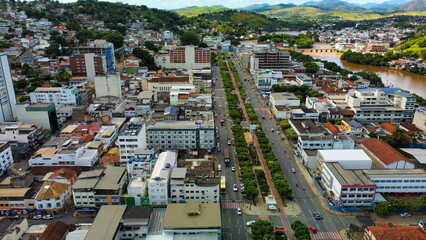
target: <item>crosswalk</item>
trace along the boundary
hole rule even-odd
[[[315,233],[311,233],[312,239],[315,240],[342,240],[342,239],[341,235],[337,232],[319,232]]]
[[[222,209],[232,209],[243,208],[243,203],[239,202],[222,202],[221,205]]]

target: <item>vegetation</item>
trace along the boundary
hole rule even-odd
[[[253,238],[255,240],[275,240],[274,233],[274,228],[271,222],[264,220],[257,220],[251,227]]]
[[[224,7],[213,6],[209,6],[207,7],[194,7],[179,9],[173,11],[177,13],[181,16],[192,17],[202,14],[204,14],[218,12],[223,11],[228,9]]]
[[[293,231],[295,238],[299,240],[308,240],[312,239],[311,237],[309,228],[305,225],[299,220],[297,220],[291,224],[291,228]]]
[[[360,71],[362,72],[357,72],[356,74],[370,81],[370,85],[378,87],[384,87],[384,85],[381,79],[376,73],[369,71]]]
[[[385,57],[377,53],[373,54],[370,53],[364,54],[360,52],[353,52],[350,50],[348,50],[341,55],[340,59],[351,63],[367,65],[382,66],[388,66],[388,62]]]
[[[188,30],[182,34],[180,38],[182,46],[183,45],[193,45],[197,46],[199,43],[200,41],[197,32],[196,32],[193,30]]]
[[[268,33],[259,37],[257,41],[263,42],[268,41],[268,40],[275,43],[283,43],[281,42],[287,43],[291,46],[297,45],[298,48],[312,48],[314,41],[311,39],[315,38],[319,38],[317,34],[311,34],[310,32],[307,34],[300,34],[296,36],[292,35],[284,34],[274,34],[276,33],[270,34]]]
[[[386,216],[388,213],[389,212],[387,202],[380,202],[378,203],[377,204],[375,210],[376,214],[380,216]]]
[[[133,55],[140,59],[140,65],[142,66],[146,66],[151,71],[155,71],[159,69],[159,67],[155,64],[153,56],[149,54],[149,52],[145,50],[139,49],[141,48],[137,48],[132,51]]]
[[[405,131],[399,128],[392,134],[392,136],[388,138],[385,138],[385,141],[394,148],[407,148],[412,142],[412,140]]]

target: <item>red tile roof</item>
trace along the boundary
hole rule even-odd
[[[38,239],[39,240],[60,240],[64,239],[64,236],[69,232],[70,228],[70,226],[60,221],[56,221],[50,224],[49,224],[42,234]]]
[[[152,83],[157,82],[162,82],[166,83],[175,82],[189,82],[189,77],[166,77],[162,76],[164,77],[155,77],[147,81]]]
[[[100,159],[99,164],[114,163],[118,163],[120,161],[120,157],[118,156],[113,155],[109,154],[106,154]]]
[[[372,233],[376,240],[415,240],[413,239],[420,240],[426,240],[426,232],[419,226],[410,226],[398,225],[394,225],[390,222],[375,222],[375,226],[367,226],[368,230]]]
[[[410,123],[401,123],[400,126],[401,127],[406,129],[410,132],[408,133],[412,132],[410,133],[418,132],[422,132],[422,130],[416,127],[414,124]]]
[[[386,123],[382,123],[381,126],[381,127],[387,131],[392,134],[397,130],[397,127],[394,125],[388,122],[384,122]]]
[[[80,140],[83,142],[89,142],[93,140],[94,138],[94,136],[89,134],[84,135],[83,138],[82,136]]]
[[[34,166],[30,168],[30,170],[33,176],[43,176],[50,172],[54,172],[59,169],[64,168],[72,169],[73,170],[77,172],[77,174],[78,176],[81,172],[90,170],[90,167],[71,166],[66,167],[56,166]]]
[[[391,164],[395,162],[402,161],[410,162],[408,159],[395,149],[388,144],[382,141],[375,138],[371,138],[362,142],[362,145],[366,148],[384,163],[387,165]]]
[[[49,176],[49,179],[51,179],[57,176],[60,176],[67,179],[71,179],[75,176],[77,175],[77,171],[71,170],[73,169],[66,168],[63,168],[56,170],[53,174]]]
[[[339,134],[340,132],[339,128],[329,122],[323,125],[323,126],[329,130],[335,135]]]

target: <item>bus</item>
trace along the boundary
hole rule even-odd
[[[228,147],[225,147],[224,151],[223,154],[224,152],[224,157],[225,165],[228,166],[230,165],[230,160]]]
[[[226,180],[225,176],[221,176],[220,187],[221,194],[222,193],[226,193]]]

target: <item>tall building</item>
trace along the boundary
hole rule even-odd
[[[79,89],[75,86],[65,86],[61,87],[40,87],[36,88],[34,92],[30,93],[31,103],[42,103],[47,104],[52,103],[56,106],[73,106],[81,104],[81,94]]]
[[[25,124],[33,124],[35,125],[51,131],[55,131],[59,129],[56,110],[54,104],[17,104],[16,109],[17,117],[19,121]]]
[[[252,73],[256,72],[260,70],[271,70],[280,71],[284,73],[292,73],[293,69],[293,66],[289,52],[285,50],[279,49],[273,46],[267,45],[256,45],[252,53],[250,63],[250,70]]]
[[[113,96],[120,98],[121,98],[121,84],[120,75],[118,74],[109,74],[105,75],[101,75],[94,77],[94,81],[96,94],[96,97]]]
[[[188,69],[197,69],[210,68],[210,49],[205,49],[199,48],[192,45],[180,47],[173,49],[167,54],[162,54],[154,56],[155,64],[162,67],[166,68],[175,69],[179,68]]]
[[[115,63],[114,48],[113,44],[108,42],[104,40],[95,40],[95,41],[85,46],[81,46],[74,48],[73,55],[79,54],[73,60],[70,59],[71,70],[72,68],[72,61],[75,61],[79,60],[83,61],[82,56],[88,53],[91,53],[97,56],[105,57],[107,73],[111,73],[115,72]],[[90,58],[89,54],[87,60],[85,55],[84,57],[84,61],[86,65],[92,61],[97,67],[101,65],[100,62],[100,58],[96,58],[94,57]],[[83,64],[80,64],[81,69]],[[99,71],[101,69],[95,68]],[[96,64],[94,63],[96,59]]]
[[[106,55],[98,55],[94,53],[86,53],[84,54],[75,54],[70,57],[70,68],[72,72],[73,77],[86,77],[88,81],[93,81],[95,76],[104,74],[108,72]]]
[[[16,98],[12,78],[8,57],[7,53],[0,53],[0,121],[3,122],[9,121],[13,119],[15,115],[15,110]]]

